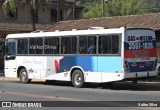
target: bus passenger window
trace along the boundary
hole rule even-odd
[[[79,39],[79,54],[96,54],[96,37],[94,36],[80,36]]]
[[[43,52],[43,38],[30,38],[29,41],[29,54],[42,54]]]
[[[45,38],[44,52],[46,54],[59,54],[59,38]]]
[[[84,54],[85,50],[85,46],[83,44],[81,47],[80,45],[79,52],[80,54]]]
[[[118,54],[119,48],[119,36],[117,35],[113,35],[112,38],[112,45],[113,49],[112,47],[112,53],[114,54]]]
[[[17,53],[18,54],[28,54],[28,39],[18,39]]]
[[[103,35],[105,36],[100,36],[99,39],[99,54],[118,54],[119,50],[119,36],[117,35]]]
[[[62,37],[61,44],[61,53],[64,54],[76,54],[77,52],[77,37]]]
[[[87,54],[87,36],[82,36],[80,37],[79,38],[79,54]]]
[[[87,49],[88,54],[96,54],[96,37],[88,37],[88,51]]]

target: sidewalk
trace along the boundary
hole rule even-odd
[[[2,70],[0,70],[0,81],[20,81],[20,79],[18,78],[6,78],[4,75],[4,71]],[[45,80],[43,79],[32,79],[32,82],[45,82]]]
[[[7,78],[3,76],[0,76],[0,81],[20,81],[20,79],[18,78]],[[41,79],[32,79],[32,82],[45,82],[47,80]]]

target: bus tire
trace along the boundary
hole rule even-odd
[[[30,83],[31,81],[31,79],[28,79],[28,74],[26,70],[27,69],[22,69],[20,72],[20,82],[24,84]]]
[[[81,70],[75,70],[72,75],[72,82],[73,86],[77,88],[81,88],[84,84],[84,76]]]

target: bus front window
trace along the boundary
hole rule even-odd
[[[6,60],[11,59],[15,59],[16,53],[16,42],[12,41],[14,42],[7,42],[6,45],[6,50],[5,48],[6,52]]]
[[[16,55],[16,43],[14,42],[9,42],[8,44],[8,48],[7,55]]]

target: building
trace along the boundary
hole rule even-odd
[[[157,42],[158,56],[160,56],[160,13],[148,13],[150,14],[136,15],[121,16],[109,17],[98,18],[88,19],[72,20],[66,21],[62,21],[58,22],[52,26],[48,28],[48,31],[53,31],[57,30],[61,31],[65,31],[74,29],[81,30],[89,29],[91,27],[96,27],[113,28],[117,28],[126,26],[128,28],[133,28],[131,27],[138,28],[150,28],[154,30],[156,34]]]
[[[69,20],[78,19],[82,17],[83,11],[83,7],[76,7],[75,4],[75,0],[50,0],[52,1],[48,4],[43,0],[45,2],[40,1],[42,2],[37,2],[37,8],[35,12],[34,19],[35,25],[37,30],[45,30],[49,27],[54,24],[58,21],[65,20]],[[24,3],[20,0],[19,2],[20,2],[16,10],[16,14],[15,12],[14,14],[10,11],[7,18],[3,13],[3,10],[0,8],[0,62],[3,62],[2,47],[3,42],[7,34],[31,32],[32,30],[31,19],[31,15],[29,10],[29,6]],[[2,6],[2,4],[6,1],[4,0],[0,0],[0,7],[3,7]],[[0,69],[4,67],[3,63],[0,63]]]
[[[82,10],[84,8],[79,7],[75,7],[74,2],[74,0],[67,0],[67,2],[63,3],[60,2],[60,0],[52,0],[52,2],[50,4],[46,4],[45,1],[40,3],[36,3],[38,4],[38,7],[34,17],[34,20],[36,24],[36,29],[39,30],[45,30],[45,29],[58,21],[63,20],[69,20],[81,18]],[[16,15],[11,12],[9,13],[8,17],[6,17],[4,16],[2,8],[1,8],[0,9],[0,38],[7,36],[5,35],[11,33],[30,32],[32,31],[31,22],[31,16],[29,10],[29,6],[24,3],[20,3],[16,11]],[[0,8],[4,2],[6,0],[0,0]],[[77,12],[81,13],[79,16],[77,13]]]

